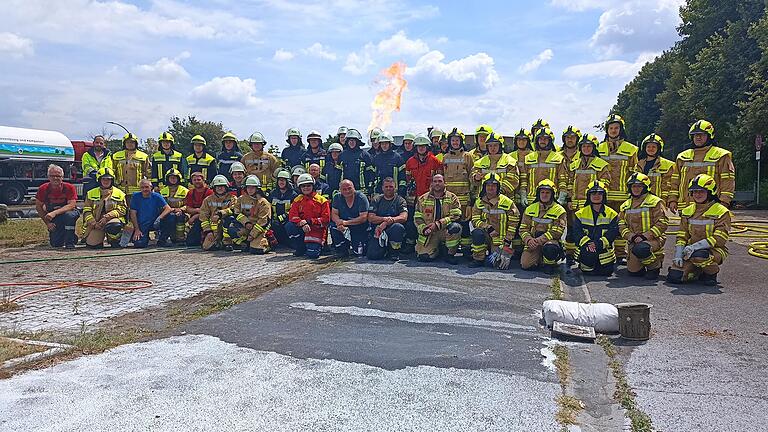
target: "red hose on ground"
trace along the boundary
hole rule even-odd
[[[11,303],[23,298],[40,293],[73,287],[93,288],[111,291],[130,291],[147,288],[153,286],[153,282],[145,280],[135,279],[123,279],[119,280],[104,280],[90,281],[68,282],[29,282],[7,283],[0,283],[0,287],[42,286],[43,288],[36,289],[19,295],[9,299],[7,303]],[[120,286],[125,284],[134,284],[134,286]]]

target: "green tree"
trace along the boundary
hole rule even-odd
[[[210,121],[202,121],[191,115],[184,118],[175,116],[170,119],[171,124],[167,130],[175,136],[177,150],[187,155],[193,152],[191,143],[191,139],[196,135],[200,135],[204,137],[207,143],[206,150],[212,155],[216,155],[221,149],[221,139],[226,132],[222,123],[218,123]]]

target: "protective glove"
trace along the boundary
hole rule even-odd
[[[155,230],[159,229],[162,219],[159,217],[157,217],[154,222],[153,225],[153,227]]]
[[[494,251],[486,257],[486,266],[493,267],[495,267],[496,263],[498,260],[500,255],[498,251]]]
[[[501,251],[495,263],[495,267],[502,270],[505,270],[509,268],[513,252],[511,248],[505,246]]]
[[[347,241],[351,242],[351,231],[348,227],[343,233],[344,237]]]
[[[699,241],[685,247],[683,251],[683,259],[688,260],[695,251],[704,249],[708,249],[710,246],[706,239],[703,239]]]
[[[557,202],[561,205],[565,205],[567,201],[567,192],[563,191],[560,191],[558,195],[558,197]]]
[[[682,267],[683,263],[683,255],[685,247],[677,245],[675,249],[675,255],[673,259],[673,262],[674,266],[678,267]]]
[[[378,240],[381,247],[386,247],[388,242],[388,236],[386,232],[387,231],[382,230]]]
[[[528,205],[528,192],[526,189],[522,188],[519,190],[519,194],[520,200],[521,205],[526,206]]]

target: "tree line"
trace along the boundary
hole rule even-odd
[[[754,142],[756,134],[768,135],[768,13],[768,0],[689,0],[680,9],[681,23],[677,29],[682,39],[652,62],[647,63],[619,95],[612,111],[621,114],[627,121],[631,142],[640,143],[644,136],[652,132],[660,134],[666,142],[665,153],[669,159],[689,145],[688,126],[702,117],[715,124],[717,144],[732,151],[737,171],[737,189],[751,190],[756,177],[756,168]],[[763,190],[768,193],[768,182],[764,182]]]

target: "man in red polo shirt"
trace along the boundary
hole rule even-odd
[[[195,172],[190,175],[190,179],[192,186],[188,192],[185,201],[185,206],[188,217],[187,225],[188,231],[186,241],[186,246],[200,246],[202,239],[201,223],[199,219],[200,208],[204,199],[214,192],[206,185],[204,177],[201,172]]]
[[[49,232],[50,245],[57,248],[64,247],[68,249],[74,249],[77,239],[75,232],[75,224],[79,216],[79,211],[76,206],[77,194],[75,186],[63,181],[64,171],[59,165],[50,164],[47,172],[49,181],[40,186],[36,195],[36,208],[39,216],[46,225]]]

